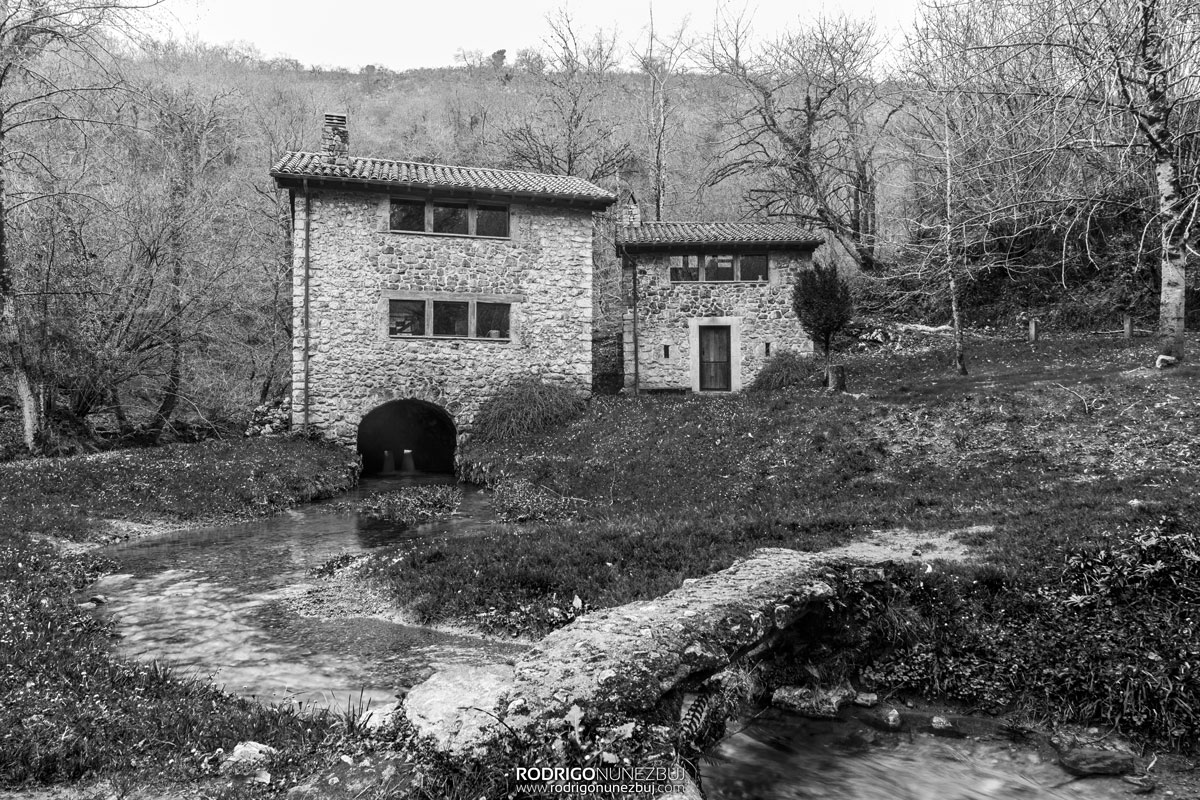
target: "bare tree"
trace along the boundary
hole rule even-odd
[[[599,30],[586,39],[580,37],[569,14],[563,9],[548,19],[550,31],[540,72],[529,74],[539,83],[537,103],[502,134],[507,159],[512,165],[553,174],[570,175],[598,181],[614,176],[630,159],[633,150],[603,115],[603,101],[617,63],[615,36]],[[532,64],[534,59],[527,55],[523,63]]]
[[[1183,356],[1187,245],[1196,213],[1197,186],[1195,165],[1188,166],[1187,153],[1196,153],[1197,129],[1179,124],[1183,116],[1200,108],[1200,10],[1185,0],[993,0],[968,7],[952,3],[927,3],[917,41],[927,54],[935,52],[943,74],[923,82],[927,94],[958,92],[969,98],[989,124],[971,123],[976,135],[957,166],[981,178],[959,195],[968,210],[955,203],[958,215],[979,224],[996,241],[1005,212],[1013,218],[1008,236],[1030,238],[1031,232],[1057,231],[1065,254],[1073,227],[1090,228],[1093,219],[1106,211],[1147,218],[1158,235],[1160,353],[1178,359]],[[1141,252],[1133,255],[1131,273],[1141,261]]]
[[[29,160],[19,141],[35,128],[56,120],[85,118],[67,107],[84,93],[109,91],[116,85],[101,69],[100,80],[76,81],[85,71],[70,68],[89,61],[95,67],[106,52],[105,29],[112,25],[124,25],[130,12],[156,4],[153,0],[139,3],[116,0],[11,0],[4,4],[0,22],[0,356],[12,371],[14,383],[22,409],[25,446],[32,451],[36,446],[42,423],[42,410],[30,372],[30,358],[22,343],[22,335],[17,319],[15,279],[9,248],[9,219],[13,206],[13,180]],[[27,197],[17,202],[31,202],[35,198]]]
[[[1159,238],[1160,301],[1159,306],[1160,354],[1176,359],[1184,357],[1185,291],[1189,241],[1197,211],[1197,187],[1194,181],[1185,187],[1182,167],[1182,140],[1177,121],[1186,107],[1200,103],[1200,7],[1189,0],[1119,0],[1115,2],[1069,2],[1064,11],[1069,39],[1061,44],[1076,56],[1078,68],[1102,70],[1100,80],[1095,81],[1098,97],[1123,111],[1135,124],[1143,146],[1148,150],[1155,176]],[[1199,132],[1191,129],[1185,136],[1194,142]]]
[[[634,54],[639,68],[649,79],[649,93],[647,98],[646,123],[654,219],[661,221],[665,196],[668,190],[668,156],[675,139],[679,98],[676,91],[677,82],[684,74],[685,60],[690,55],[692,47],[687,38],[686,21],[670,35],[662,36],[656,31],[652,7],[645,41]]]
[[[708,58],[710,68],[742,89],[742,101],[727,122],[723,159],[709,179],[714,183],[736,175],[762,176],[751,197],[757,207],[768,214],[801,220],[830,231],[862,269],[874,269],[879,262],[876,193],[878,181],[877,149],[903,99],[894,84],[881,78],[883,44],[872,23],[843,17],[820,18],[797,33],[788,34],[763,48],[752,49],[749,27],[744,19],[729,20],[716,33]]]

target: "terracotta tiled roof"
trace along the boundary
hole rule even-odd
[[[321,153],[289,152],[271,169],[271,175],[278,178],[285,177],[328,179],[351,182],[394,184],[424,188],[471,189],[491,191],[496,193],[570,198],[614,202],[615,195],[581,178],[510,170],[456,166],[356,157],[350,157],[347,166],[336,166],[326,163]]]
[[[794,223],[727,222],[645,222],[638,226],[625,226],[619,229],[617,236],[618,245],[637,247],[647,247],[695,244],[700,245],[756,245],[760,244],[791,245],[798,247],[815,247],[824,241],[811,230]]]

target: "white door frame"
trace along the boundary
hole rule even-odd
[[[689,368],[691,388],[693,392],[700,392],[700,339],[699,330],[701,326],[728,326],[730,330],[731,381],[730,392],[739,392],[742,387],[742,352],[741,347],[742,317],[702,317],[688,319],[690,360]]]

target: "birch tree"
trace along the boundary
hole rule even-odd
[[[662,221],[664,198],[668,191],[668,159],[675,140],[679,106],[678,85],[684,75],[684,63],[692,49],[687,39],[686,22],[670,35],[661,35],[656,29],[652,10],[645,42],[635,54],[636,63],[649,80],[646,113],[647,146],[653,205],[653,220]]]
[[[1197,211],[1197,187],[1194,174],[1185,184],[1181,152],[1184,136],[1194,144],[1198,131],[1181,132],[1177,123],[1186,107],[1200,103],[1200,7],[1190,0],[1119,0],[1115,2],[1082,2],[1066,6],[1065,12],[1070,38],[1062,44],[1076,57],[1079,68],[1100,70],[1097,81],[1104,103],[1120,109],[1134,122],[1142,145],[1148,152],[1155,176],[1159,250],[1159,353],[1174,360],[1184,358],[1185,292],[1187,282],[1188,248]]]

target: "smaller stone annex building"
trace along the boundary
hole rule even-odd
[[[368,473],[402,465],[402,451],[409,450],[416,470],[451,472],[458,427],[469,422],[480,402],[499,386],[529,375],[590,393],[593,380],[593,335],[594,319],[593,214],[616,202],[613,194],[578,178],[506,170],[460,167],[350,156],[346,116],[325,115],[322,153],[289,152],[274,165],[270,175],[291,194],[293,213],[293,423],[360,449]]]
[[[625,300],[625,383],[650,390],[737,391],[749,384],[771,354],[782,349],[811,353],[812,344],[792,309],[792,289],[797,271],[811,267],[813,252],[824,241],[802,226],[791,223],[719,222],[641,222],[635,206],[631,206],[616,236],[616,246],[624,266],[623,285]]]

